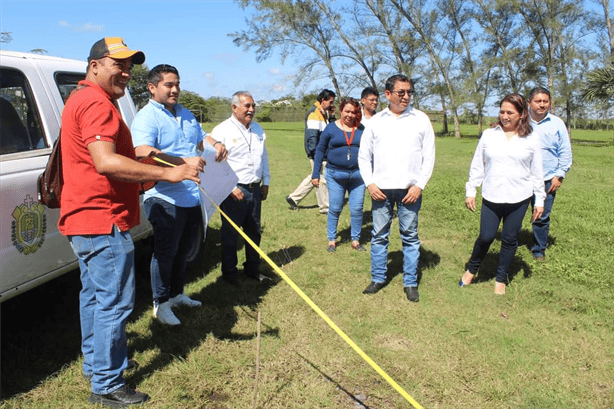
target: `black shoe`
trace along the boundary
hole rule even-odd
[[[292,210],[298,210],[298,206],[293,199],[289,196],[288,195],[285,199],[286,201],[290,206]]]
[[[92,393],[88,399],[89,402],[94,404],[99,403],[105,406],[113,408],[125,407],[129,405],[137,405],[146,402],[150,397],[146,394],[135,390],[126,385],[113,392],[106,395]]]
[[[230,277],[223,275],[222,274],[222,278],[223,282],[235,288],[239,288],[240,286],[240,285],[236,277]]]
[[[368,286],[363,292],[363,294],[374,294],[378,292],[379,290],[385,286],[385,283],[381,283],[371,282]]]
[[[418,302],[419,300],[419,295],[418,288],[416,287],[404,287],[404,291],[406,295],[408,300],[411,302]]]
[[[271,278],[259,272],[253,273],[244,272],[244,275],[248,278],[261,282],[265,281],[266,280],[270,280]]]

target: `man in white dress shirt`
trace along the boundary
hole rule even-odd
[[[211,135],[214,140],[219,141],[225,145],[228,152],[227,161],[238,177],[239,181],[236,187],[220,206],[221,210],[239,226],[256,245],[260,245],[261,235],[261,201],[266,200],[268,194],[270,179],[268,156],[265,144],[266,136],[261,126],[252,120],[255,114],[255,104],[252,95],[246,91],[239,91],[232,96],[232,116],[213,129]],[[237,243],[238,233],[226,219],[222,217],[221,237],[222,245],[222,278],[231,284],[237,287]],[[246,255],[243,272],[246,276],[256,279],[260,279],[260,274],[258,270],[260,262],[260,256],[252,246],[246,243],[245,247]]]
[[[412,82],[405,75],[395,75],[386,80],[385,93],[390,105],[371,119],[362,136],[359,154],[359,166],[362,177],[372,198],[372,212],[373,224],[371,246],[371,283],[362,293],[372,295],[385,286],[386,278],[389,237],[394,204],[397,208],[403,256],[403,287],[407,299],[412,302],[419,302],[417,272],[420,243],[417,231],[422,192],[431,176],[434,165],[435,151],[434,132],[428,116],[424,113],[409,106],[410,98],[414,91]]]

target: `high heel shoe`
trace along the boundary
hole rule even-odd
[[[475,275],[470,273],[469,271],[466,271],[459,282],[459,287],[465,287],[469,285],[472,281]],[[467,281],[469,282],[464,282]]]

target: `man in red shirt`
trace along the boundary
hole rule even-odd
[[[122,375],[128,364],[125,325],[134,305],[135,290],[134,273],[134,247],[129,230],[139,223],[138,181],[166,181],[175,183],[186,179],[199,183],[198,172],[204,169],[185,164],[171,169],[147,165],[136,161],[130,132],[114,102],[125,94],[133,64],[142,64],[146,56],[140,51],[129,50],[120,37],[107,37],[95,43],[90,52],[86,77],[67,101],[62,116],[62,149],[64,185],[58,226],[61,233],[67,236],[79,262],[81,273],[80,311],[84,376],[92,380],[90,402],[113,406],[121,406],[143,403],[149,396],[127,386]]]

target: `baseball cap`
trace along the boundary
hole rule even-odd
[[[126,45],[121,37],[106,37],[96,42],[92,47],[88,58],[88,62],[106,57],[109,57],[115,59],[125,59],[131,57],[133,64],[143,64],[145,60],[145,56],[142,51],[134,50],[130,50]]]

